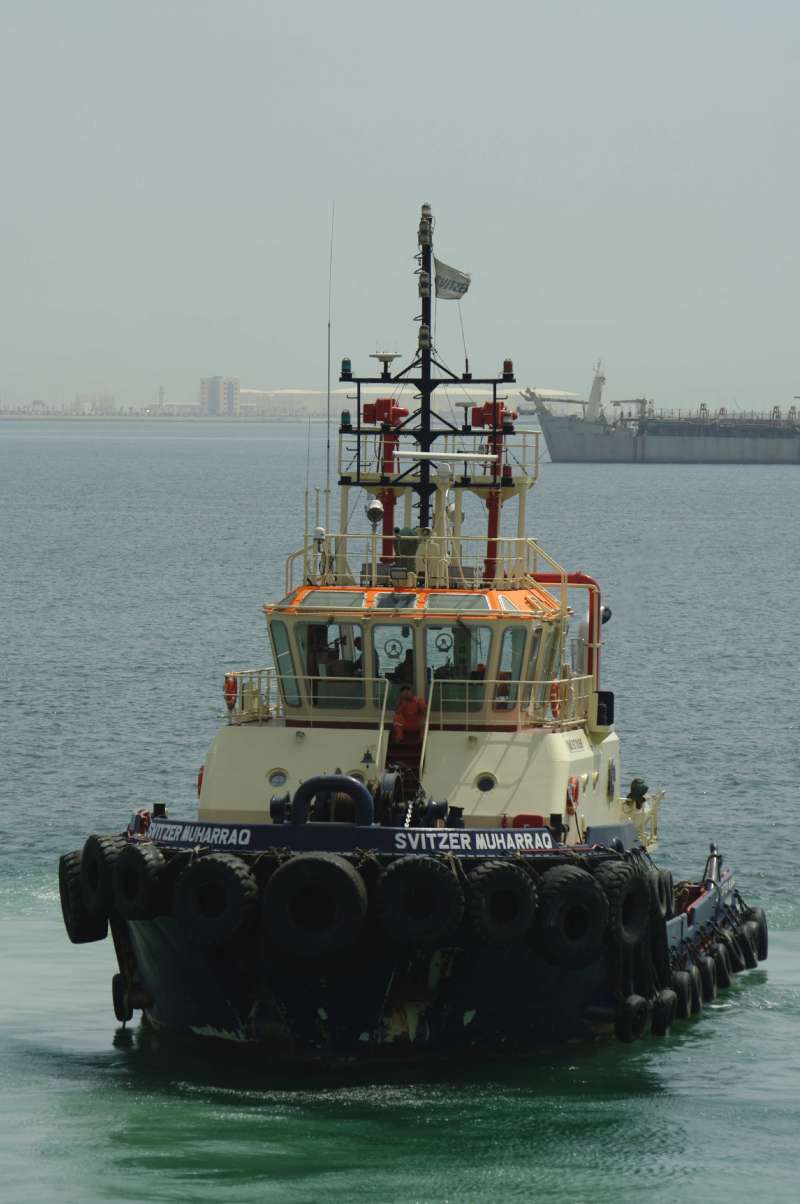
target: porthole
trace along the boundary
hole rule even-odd
[[[285,785],[288,779],[288,773],[283,769],[277,768],[270,771],[268,775],[268,779],[269,785],[276,788]]]
[[[475,784],[480,791],[485,792],[491,791],[497,785],[497,779],[491,773],[480,773],[475,780]]]

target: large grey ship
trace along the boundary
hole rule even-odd
[[[611,421],[603,408],[602,391],[605,380],[601,365],[597,364],[588,401],[573,394],[527,388],[521,395],[537,416],[552,462],[577,462],[776,464],[800,464],[800,425],[796,405],[791,405],[785,414],[778,405],[768,414],[730,412],[723,408],[712,413],[704,403],[692,413],[656,412],[653,402],[643,398],[609,403],[618,410]],[[581,407],[578,413],[554,413],[553,406],[571,405]]]

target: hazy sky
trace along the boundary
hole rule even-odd
[[[521,383],[585,391],[598,356],[606,363],[609,397],[651,396],[664,403],[786,404],[800,389],[797,343],[800,80],[800,6],[796,0],[600,0],[596,2],[304,0],[0,0],[0,111],[2,115],[0,398],[69,400],[78,392],[112,391],[125,404],[152,399],[162,383],[169,399],[192,399],[203,374],[237,375],[249,387],[325,387],[330,210],[336,201],[333,352],[365,370],[378,343],[413,351],[418,303],[412,271],[419,203],[434,205],[437,254],[474,277],[462,310],[473,371],[487,373],[511,354]],[[444,358],[460,367],[462,355],[456,303],[439,305],[439,345]]]

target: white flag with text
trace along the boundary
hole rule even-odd
[[[434,258],[435,270],[435,296],[440,299],[459,299],[467,293],[471,280],[470,275],[452,267]]]

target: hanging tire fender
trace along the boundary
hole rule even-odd
[[[676,996],[675,1016],[679,1019],[688,1019],[692,1013],[692,992],[691,979],[689,973],[681,970],[672,971],[671,982],[671,988]]]
[[[96,918],[107,918],[112,910],[113,902],[113,891],[112,887],[113,869],[118,857],[128,843],[124,836],[106,836],[90,835],[85,842],[81,856],[81,889],[83,902],[88,914]]]
[[[214,947],[235,936],[255,913],[258,899],[258,889],[255,878],[241,858],[229,853],[211,853],[194,860],[181,874],[176,883],[173,904],[173,913],[183,929],[201,947]]]
[[[261,904],[262,923],[270,943],[282,952],[306,959],[337,954],[353,946],[361,933],[366,915],[368,902],[366,886],[358,870],[339,854],[324,852],[308,852],[289,858],[271,874],[264,889]]]
[[[451,937],[460,923],[464,913],[464,896],[460,883],[448,866],[432,857],[423,855],[400,858],[389,864],[381,873],[376,884],[376,904],[381,923],[388,938],[401,947],[434,947]]]
[[[152,918],[163,909],[162,871],[166,863],[160,849],[151,842],[138,841],[128,843],[120,853],[115,863],[112,878],[113,901],[115,909],[125,920],[144,920]]]
[[[622,1000],[618,1007],[615,1019],[615,1034],[618,1040],[624,1043],[631,1043],[641,1038],[646,1032],[651,1020],[651,1006],[645,998],[637,994],[631,994]]]
[[[608,904],[608,930],[610,939],[620,947],[627,950],[633,950],[641,943],[648,929],[651,903],[650,889],[646,878],[628,862],[622,861],[602,862],[595,872],[595,878],[601,887]]]
[[[768,955],[768,928],[766,915],[763,909],[759,907],[751,907],[746,913],[746,917],[748,921],[755,924],[757,932],[756,939],[756,952],[759,961],[766,960]]]
[[[690,1007],[692,1015],[697,1015],[702,1012],[704,1003],[703,996],[703,985],[700,971],[698,967],[695,963],[691,963],[688,969],[688,973],[690,982]]]
[[[651,1026],[651,1032],[653,1036],[660,1037],[668,1034],[675,1017],[677,1001],[677,996],[674,990],[666,988],[658,992],[653,1007]]]
[[[571,865],[555,865],[543,874],[539,884],[539,906],[536,928],[538,942],[545,957],[553,963],[567,967],[578,967],[594,961],[603,951],[603,938],[608,916],[608,905],[600,885],[592,875],[579,867]]]
[[[711,952],[715,964],[718,989],[726,989],[731,986],[732,976],[732,972],[729,953],[727,946],[721,942],[713,946]]]
[[[702,996],[704,1004],[712,1003],[717,998],[717,970],[714,958],[708,954],[700,957],[697,964],[702,984]]]
[[[535,919],[537,903],[537,892],[534,880],[524,868],[507,861],[494,860],[482,863],[468,875],[468,912],[474,933],[480,942],[488,944],[503,944],[524,939]]]
[[[61,856],[59,860],[59,892],[62,915],[65,928],[70,941],[75,944],[88,943],[104,939],[108,932],[108,923],[105,917],[92,917],[87,911],[84,904],[81,887],[81,850],[75,850]]]

